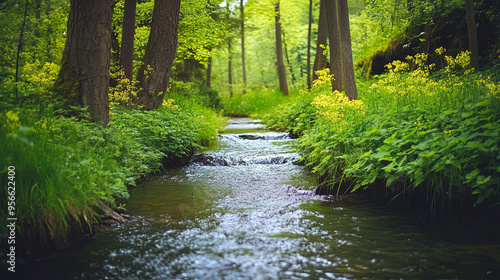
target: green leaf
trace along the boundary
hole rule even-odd
[[[466,175],[465,178],[467,183],[471,181],[477,177],[480,173],[480,170],[477,168],[475,169]]]
[[[390,154],[390,152],[388,151],[383,150],[379,150],[378,152],[371,155],[372,158],[378,159],[381,160],[379,159],[384,159],[386,156]]]
[[[374,152],[371,150],[359,156],[359,159],[361,159],[369,156]]]
[[[491,180],[491,176],[485,177],[487,176],[482,175],[478,175],[476,183],[479,185],[483,185],[479,187],[483,189],[487,186],[483,186],[486,184]]]
[[[420,152],[420,156],[428,158],[432,156],[438,152],[436,151],[426,151],[421,153]]]

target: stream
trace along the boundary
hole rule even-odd
[[[500,279],[500,243],[483,237],[480,229],[460,229],[451,227],[425,226],[413,219],[387,211],[385,205],[352,199],[331,199],[311,194],[317,181],[298,162],[300,157],[291,146],[292,140],[285,133],[268,131],[257,119],[232,119],[215,145],[200,155],[195,156],[189,165],[168,170],[152,177],[138,187],[132,188],[126,207],[133,217],[122,225],[100,227],[94,240],[76,246],[63,254],[39,261],[31,266],[24,279],[444,279]]]

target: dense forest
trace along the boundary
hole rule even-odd
[[[129,197],[128,189],[163,168],[179,164],[214,141],[227,116],[262,117],[270,128],[286,131],[298,138],[296,148],[303,156],[302,161],[319,179],[317,194],[362,193],[423,209],[433,216],[457,217],[473,209],[498,212],[500,200],[500,3],[495,0],[365,0],[242,0],[238,1],[196,0],[33,0],[2,0],[0,4],[0,177],[3,185],[0,200],[2,246],[8,242],[10,218],[16,218],[15,228],[18,251],[64,248],[68,241],[81,239],[93,233],[92,227],[111,208],[120,210],[120,202]]]

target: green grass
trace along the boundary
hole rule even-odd
[[[272,111],[279,105],[290,101],[290,97],[283,95],[279,90],[258,90],[249,92],[245,94],[239,94],[232,97],[227,96],[223,96],[221,104],[225,115],[234,116],[248,116],[260,118]]]
[[[96,219],[95,210],[99,199],[114,207],[116,198],[129,198],[127,186],[134,186],[137,180],[153,172],[160,170],[163,161],[169,161],[188,156],[194,151],[208,145],[214,140],[222,123],[221,117],[213,111],[186,98],[155,111],[144,111],[114,107],[108,129],[85,120],[58,116],[49,110],[41,115],[38,110],[25,108],[10,110],[0,113],[1,124],[0,131],[0,179],[7,187],[9,166],[15,167],[15,178],[16,194],[15,217],[17,216],[18,242],[31,249],[57,248],[67,241],[70,230],[78,229],[78,223],[81,229],[87,228]],[[0,202],[2,232],[6,231],[7,195],[1,195]]]

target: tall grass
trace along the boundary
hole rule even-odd
[[[223,96],[221,102],[224,114],[232,116],[241,116],[262,117],[270,112],[280,104],[289,102],[290,98],[284,95],[278,90],[257,90],[242,94],[238,94],[231,97],[227,96]]]
[[[28,109],[20,110],[10,110],[0,114],[1,123],[0,128],[0,180],[6,183],[8,179],[8,166],[15,166],[16,208],[15,214],[17,218],[18,242],[30,249],[47,249],[62,246],[69,238],[70,230],[90,230],[90,226],[96,219],[95,211],[98,199],[114,207],[116,198],[129,198],[127,187],[135,185],[137,180],[152,172],[158,171],[162,165],[162,160],[172,160],[190,155],[193,151],[211,143],[215,138],[222,121],[215,112],[186,99],[178,106],[173,100],[166,103],[161,109],[148,112],[114,106],[109,127],[105,128],[85,120],[57,116],[51,112],[40,115],[37,111]],[[2,232],[6,231],[7,198],[3,190],[0,199],[0,216]]]

